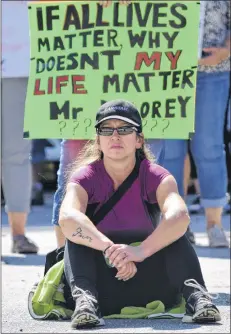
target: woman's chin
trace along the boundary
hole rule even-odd
[[[109,152],[111,153],[107,156],[112,159],[117,159],[117,160],[122,158],[126,156],[125,155],[124,152],[117,150],[113,151],[115,152]]]

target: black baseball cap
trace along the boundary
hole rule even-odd
[[[117,119],[122,120],[136,127],[137,127],[139,132],[142,132],[142,121],[138,110],[131,102],[123,100],[113,100],[103,104],[99,109],[96,115],[96,122],[95,127],[97,128],[102,122],[107,120],[110,119]]]

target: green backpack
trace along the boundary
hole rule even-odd
[[[64,259],[55,264],[46,272],[44,277],[39,283],[35,284],[29,294],[28,301],[28,309],[31,317],[37,320],[66,320],[71,318],[73,311],[69,308],[64,296],[64,290],[65,286],[64,281]],[[119,314],[112,314],[104,318],[113,319],[139,319],[143,318],[154,319],[165,319],[182,318],[185,312],[185,300],[182,298],[179,303],[169,310],[166,310],[164,304],[158,300],[147,304],[146,307],[124,307]]]
[[[34,285],[29,293],[28,300],[28,309],[30,314],[32,318],[37,319],[43,320],[48,319],[63,320],[70,319],[73,311],[67,307],[66,301],[64,297],[64,260],[61,260],[52,266],[46,273],[42,280]]]

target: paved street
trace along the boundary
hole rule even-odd
[[[55,248],[55,237],[50,223],[51,219],[52,205],[52,198],[49,194],[46,199],[46,205],[43,207],[33,207],[28,224],[28,236],[37,242],[40,248],[39,255],[18,255],[12,254],[10,250],[11,242],[6,215],[2,211],[2,312],[2,333],[71,333],[76,331],[70,329],[70,322],[40,321],[36,321],[31,318],[27,310],[27,299],[28,293],[34,282],[38,281],[42,277],[44,268],[45,254]],[[183,324],[178,320],[106,320],[106,326],[89,331],[77,331],[88,333],[179,333],[230,333],[230,249],[209,249],[205,231],[204,217],[201,215],[191,216],[192,224],[192,229],[196,234],[197,247],[195,247],[201,264],[207,286],[210,292],[219,293],[219,297],[216,301],[222,315],[222,322],[215,325],[204,326],[192,324]],[[229,236],[230,230],[230,216],[226,215],[223,218],[225,230]]]

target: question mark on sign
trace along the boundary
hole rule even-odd
[[[155,122],[154,126],[151,127],[151,131],[153,131],[153,130],[157,125],[157,120],[153,121]]]
[[[66,126],[66,122],[65,121],[61,121],[59,122],[60,128],[60,134],[62,137],[62,131]]]
[[[167,125],[162,129],[162,132],[164,135],[164,131],[169,127],[170,123],[170,121],[165,119],[163,119],[161,120],[165,122],[166,121],[167,121]]]
[[[144,128],[147,124],[147,120],[146,120],[142,122],[142,127],[144,130]]]
[[[75,136],[75,131],[78,127],[79,126],[79,122],[78,121],[74,121],[75,126],[73,128],[73,136]]]
[[[87,123],[87,125],[85,129],[85,133],[87,133],[87,129],[91,126],[92,122],[91,119],[85,119],[84,122],[85,125]],[[86,121],[87,121],[88,122],[86,122]]]

